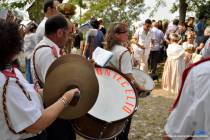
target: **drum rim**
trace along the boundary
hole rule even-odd
[[[72,126],[73,128],[76,132],[76,133],[85,138],[92,140],[97,140],[100,138],[96,138],[92,137],[86,135],[80,131],[79,132],[79,128],[78,130],[74,122],[74,121],[78,119],[75,119],[70,122],[72,122]],[[94,120],[95,120],[95,122],[99,121],[105,123],[109,124],[109,123],[109,122],[107,122],[103,120],[101,120],[95,117],[88,113],[87,112],[84,116],[88,117]],[[122,129],[112,136],[110,137],[105,138],[101,138],[99,139],[102,140],[108,140],[114,138],[118,135],[123,131],[124,127]],[[110,123],[110,124],[113,123],[124,121],[123,123],[127,123],[125,121],[131,117],[132,116],[128,116],[128,117],[115,121],[111,122]]]
[[[137,68],[132,68],[132,70],[135,69],[133,70],[137,70],[141,71],[147,75],[153,83],[152,86],[153,84],[153,88],[150,90],[145,89],[145,91],[151,91],[155,88],[155,84],[154,81],[149,74],[147,74],[143,71]]]

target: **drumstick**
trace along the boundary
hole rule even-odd
[[[70,103],[68,104],[71,106],[76,106],[77,105],[79,101],[81,96],[80,97],[80,92],[75,92],[75,93]]]

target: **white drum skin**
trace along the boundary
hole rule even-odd
[[[88,113],[96,118],[107,122],[111,122],[123,119],[133,114],[137,107],[137,98],[135,92],[133,88],[126,78],[122,75],[113,70],[106,68],[102,68],[98,67],[96,68],[95,69],[96,75],[99,82],[99,95],[95,104]]]

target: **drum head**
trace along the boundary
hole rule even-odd
[[[103,68],[97,67],[99,68],[95,68],[96,75],[99,83],[99,95],[96,102],[89,112],[88,113],[98,119],[108,122],[112,122],[123,119],[133,114],[136,109],[137,103],[137,97],[133,88],[127,79],[122,75],[115,71],[108,68]]]
[[[150,91],[154,89],[155,85],[153,79],[148,75],[142,71],[138,69],[134,68],[133,68],[132,72],[133,76],[134,77],[136,82],[137,82],[139,86],[142,86],[145,90],[146,91]]]

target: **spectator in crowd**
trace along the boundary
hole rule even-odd
[[[194,24],[195,18],[193,17],[189,17],[187,20],[187,31],[194,31]]]
[[[157,24],[158,22],[158,29],[162,31],[163,29],[162,20],[158,20]]]
[[[198,53],[197,55],[195,51],[196,49],[195,34],[195,32],[193,31],[188,31],[187,36],[187,41],[182,44],[182,46],[184,49],[186,53],[185,59],[186,67],[188,67],[188,66],[196,61],[199,61],[194,59],[199,59],[198,56],[199,58]]]
[[[207,26],[205,29],[204,34],[204,38],[202,42],[201,40],[201,42],[197,48],[196,47],[197,52],[199,52],[203,49],[205,44],[209,38],[210,36],[210,26]]]
[[[203,15],[202,14],[199,18],[199,20],[197,24],[195,26],[196,38],[196,42],[199,46],[200,44],[204,39],[204,29],[205,29],[204,25],[207,19],[207,17]]]
[[[93,28],[93,30],[91,29],[87,32],[86,36],[86,40],[85,45],[83,52],[83,56],[87,58],[91,58],[92,56],[92,52],[96,49],[94,48],[99,47],[103,48],[103,46],[102,42],[104,41],[104,37],[103,33],[99,30],[99,21],[97,19],[93,18],[90,21],[90,23]]]
[[[142,49],[139,47],[138,46],[136,43],[137,41],[135,37],[132,37],[131,41],[130,39],[132,54],[132,61],[133,67],[140,69],[140,63],[141,65],[140,59],[141,61],[141,57],[143,54],[143,49]]]
[[[36,33],[35,35],[35,33],[37,28],[37,24],[33,22],[31,22],[31,24],[30,22],[28,26],[27,24],[27,30],[26,34],[24,38],[24,49],[25,61],[25,65],[26,79],[28,82],[32,84],[33,83],[33,79],[31,73],[31,60],[32,54],[36,45],[35,38]]]
[[[185,50],[192,50],[190,51],[194,52],[196,47],[195,37],[195,35],[196,37],[195,32],[191,31],[192,32],[188,32],[187,35],[187,41],[185,41],[182,45]]]
[[[176,33],[178,31],[178,27],[179,21],[178,19],[174,19],[172,23],[173,24],[169,24],[167,29],[165,33],[165,36],[164,37],[167,44],[171,43],[170,42],[170,41],[169,37],[170,33]]]
[[[176,32],[180,37],[180,39],[178,43],[178,44],[183,45],[181,44],[187,40],[186,32],[187,26],[184,22],[181,22],[180,24],[179,22],[178,29]]]
[[[210,37],[209,37],[205,44],[205,45],[201,52],[203,58],[209,57],[210,55]]]
[[[102,32],[105,37],[106,31],[106,30],[103,24],[103,19],[102,18],[98,18],[98,20],[100,25],[99,28],[101,32],[102,30]]]
[[[73,43],[74,47],[72,51],[72,53],[76,53],[77,54],[82,55],[81,52],[82,54],[83,46],[83,34],[78,28],[78,23],[75,23],[75,27],[74,42]]]
[[[152,36],[151,29],[150,31],[151,25],[152,23],[150,19],[146,19],[144,23],[143,27],[140,28],[135,32],[134,37],[137,41],[136,44],[143,50],[143,54],[140,59],[141,64],[140,65],[140,69],[147,73],[148,73],[148,61],[151,47],[150,49],[150,46],[152,42],[153,44],[152,40]]]
[[[40,24],[39,25],[36,32],[36,44],[37,44],[43,39],[45,28],[45,23],[46,21],[49,17],[54,15],[58,13],[57,8],[57,7],[60,2],[57,0],[45,0],[44,3],[44,17]]]
[[[180,87],[181,77],[182,74],[185,68],[185,62],[184,60],[185,52],[183,48],[183,47],[178,44],[179,38],[179,36],[175,33],[171,33],[170,36],[170,41],[171,41],[169,45],[168,44],[167,53],[167,59],[164,66],[164,69],[162,77],[162,88],[167,91],[169,91],[172,93],[173,93],[177,94]]]
[[[149,57],[149,63],[151,71],[151,76],[154,75],[156,75],[157,64],[158,64],[160,57],[160,52],[162,45],[162,44],[164,40],[164,36],[163,32],[159,29],[158,28],[158,22],[153,22],[153,26],[151,30],[152,34],[152,39],[154,43],[152,44],[151,45],[151,49]]]

